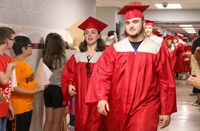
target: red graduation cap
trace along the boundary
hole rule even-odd
[[[149,20],[145,20],[145,26],[150,26],[154,27],[154,22],[156,21]]]
[[[178,32],[177,37],[182,40],[184,39],[184,35],[183,35],[179,33]]]
[[[172,40],[174,38],[172,36],[168,35],[166,36],[166,40]]]
[[[120,14],[125,14],[125,20],[128,20],[134,18],[144,18],[143,12],[150,6],[148,5],[143,5],[139,3],[133,3],[126,5],[117,13]]]
[[[172,37],[174,38],[172,39],[177,39],[178,40],[179,39],[177,35],[176,35]]]
[[[108,25],[104,23],[90,16],[91,17],[89,17],[82,23],[77,27],[83,30],[90,29],[88,28],[93,28],[100,32],[106,28],[107,26]]]

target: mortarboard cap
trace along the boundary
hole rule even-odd
[[[172,40],[174,38],[172,36],[168,35],[166,36],[166,40]]]
[[[179,39],[177,35],[176,35],[172,37],[174,38],[172,39]]]
[[[99,31],[100,32],[106,28],[107,26],[108,25],[104,23],[90,16],[91,17],[89,17],[82,23],[77,27],[83,30],[90,29],[88,28],[93,28]]]
[[[156,21],[146,20],[145,21],[145,26],[150,26],[154,27],[154,22]]]
[[[126,5],[117,13],[120,14],[125,14],[125,18],[124,19],[126,20],[134,18],[144,18],[143,12],[150,6],[148,5],[143,5],[139,3],[132,3],[127,5]]]
[[[177,37],[182,40],[184,39],[184,35],[183,35],[179,33],[178,32]]]

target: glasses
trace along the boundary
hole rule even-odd
[[[92,72],[90,66],[90,61],[92,57],[89,55],[87,56],[87,60],[88,62],[86,64],[87,75],[89,78],[92,74]]]
[[[25,47],[31,47],[32,49],[32,45],[28,45]]]

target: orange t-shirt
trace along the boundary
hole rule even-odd
[[[36,82],[34,78],[34,73],[30,66],[26,61],[18,60],[19,62],[15,68],[16,72],[16,76],[18,87],[23,88],[30,90],[35,90],[36,86]],[[34,97],[34,95],[21,94],[13,92],[11,94],[11,101],[13,109],[15,114],[20,114],[26,112],[27,112],[33,109],[33,106],[32,101]],[[13,58],[13,61],[17,61],[17,60]]]

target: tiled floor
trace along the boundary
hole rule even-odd
[[[158,131],[200,131],[200,110],[197,109],[200,108],[200,105],[199,107],[191,106],[191,103],[195,101],[196,101],[196,96],[189,96],[192,90],[192,86],[188,84],[188,82],[186,79],[185,81],[181,80],[177,80],[176,83],[177,87],[177,102],[178,112],[172,115],[172,119],[171,124],[167,127],[163,129],[158,129]]]

